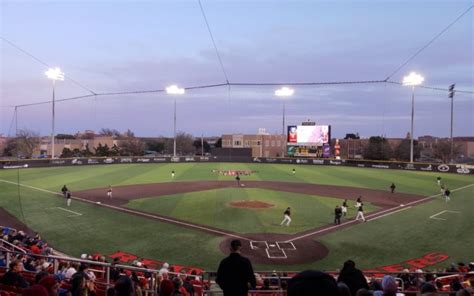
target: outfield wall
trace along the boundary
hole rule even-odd
[[[256,158],[241,156],[208,156],[204,157],[198,156],[190,156],[188,157],[117,157],[89,158],[47,159],[34,159],[22,160],[0,161],[0,169],[13,169],[43,167],[68,166],[99,165],[105,165],[131,163],[193,163],[200,162],[204,163],[215,162],[231,162],[254,163],[291,164],[300,165],[315,165],[344,166],[366,168],[391,169],[445,173],[466,174],[474,174],[474,165],[456,164],[457,165],[422,163],[415,163],[380,161],[354,160],[320,159],[298,158]]]

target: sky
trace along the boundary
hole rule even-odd
[[[225,75],[220,65],[197,0],[165,1],[83,1],[0,0],[0,87],[0,134],[14,135],[16,127],[48,136],[51,132],[51,103],[17,108],[16,118],[15,105],[52,101],[52,83],[43,73],[49,68],[38,61],[63,70],[67,80],[55,83],[56,99],[61,99],[98,93],[163,89],[173,83],[183,87],[226,83],[226,78],[232,83],[284,83],[383,80],[472,5],[472,1],[455,0],[439,1],[342,0],[330,1],[243,0],[239,1],[201,1],[225,70]],[[322,125],[332,125],[332,137],[343,137],[347,133],[358,133],[363,137],[382,135],[389,137],[405,137],[410,128],[412,91],[410,87],[387,83],[372,84],[308,86],[291,86],[295,91],[294,95],[284,99],[273,95],[278,86],[236,86],[188,90],[185,95],[175,96],[159,93],[97,96],[56,103],[55,133],[72,133],[89,129],[113,128],[122,131],[129,129],[139,136],[173,136],[174,103],[176,99],[177,130],[195,135],[214,136],[233,133],[255,134],[260,127],[273,134],[282,132],[283,105],[287,124],[291,125],[310,120]],[[455,82],[457,90],[474,91],[473,8],[392,77],[390,81],[401,82],[403,77],[414,71],[426,77],[423,85],[445,89]],[[426,135],[449,137],[451,102],[446,91],[415,88],[415,137]],[[474,94],[457,92],[454,99],[454,136],[474,136]]]

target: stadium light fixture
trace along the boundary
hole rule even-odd
[[[279,97],[285,97],[292,96],[294,93],[294,89],[292,89],[288,87],[283,87],[279,89],[278,88],[275,92],[275,95]]]
[[[64,81],[64,74],[59,67],[55,67],[57,68],[49,68],[45,73],[45,74],[48,78],[52,80],[53,84],[52,99],[52,124],[51,143],[51,158],[54,159],[55,155],[55,102],[55,85],[57,80]]]
[[[184,88],[180,88],[176,85],[173,85],[166,87],[166,90],[167,94],[183,94],[185,93],[185,89]]]
[[[176,85],[171,85],[165,88],[167,94],[176,95],[181,95],[185,93],[185,89],[184,88],[180,88]],[[176,157],[176,98],[175,96],[174,103],[174,133],[173,152],[173,157]]]
[[[414,146],[413,148],[414,142],[414,100],[415,86],[422,84],[424,80],[424,77],[412,71],[409,75],[404,77],[403,80],[403,85],[408,86],[412,86],[412,104],[411,119],[411,123],[410,144],[410,163],[413,163],[414,153]]]
[[[287,87],[282,87],[282,88],[275,90],[275,96],[280,97],[289,97],[293,95],[294,93],[294,89]],[[285,100],[283,100],[282,120],[282,130],[283,142],[282,157],[284,157],[286,148],[285,134],[285,116],[286,118],[285,111]]]

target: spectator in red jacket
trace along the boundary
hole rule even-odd
[[[172,293],[174,289],[174,285],[172,281],[169,279],[168,274],[167,272],[164,272],[160,275],[164,278],[161,281],[159,288],[159,295],[162,296],[170,296]]]

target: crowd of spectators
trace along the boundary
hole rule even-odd
[[[253,294],[271,296],[281,295],[368,296],[413,296],[417,295],[436,296],[441,291],[449,291],[450,296],[472,295],[471,285],[474,281],[474,262],[467,264],[462,263],[452,264],[446,269],[429,272],[418,270],[403,270],[400,274],[386,275],[367,275],[357,268],[355,261],[349,260],[344,263],[341,270],[335,273],[310,270],[290,274],[277,272],[263,273],[254,273],[249,260],[240,255],[241,244],[234,241],[231,247],[231,255],[222,261],[227,263],[219,267],[221,278],[217,278],[215,283],[208,278],[205,282],[194,272],[190,274],[173,272],[173,267],[166,262],[154,273],[138,261],[132,263],[133,267],[145,268],[141,270],[123,267],[117,257],[111,262],[110,281],[107,285],[105,267],[99,263],[108,263],[104,256],[82,255],[83,262],[67,260],[59,260],[55,269],[52,259],[45,257],[52,254],[53,250],[36,234],[28,235],[23,232],[10,229],[2,229],[2,239],[25,253],[18,252],[11,256],[9,266],[6,266],[6,252],[0,248],[0,296],[139,296],[148,295],[171,296],[195,296],[202,295],[202,291],[217,291],[219,287],[232,286],[234,281],[238,280],[249,286],[240,293],[232,293],[235,289],[224,290],[224,295],[247,295],[248,289]],[[441,281],[444,276],[447,280]]]

